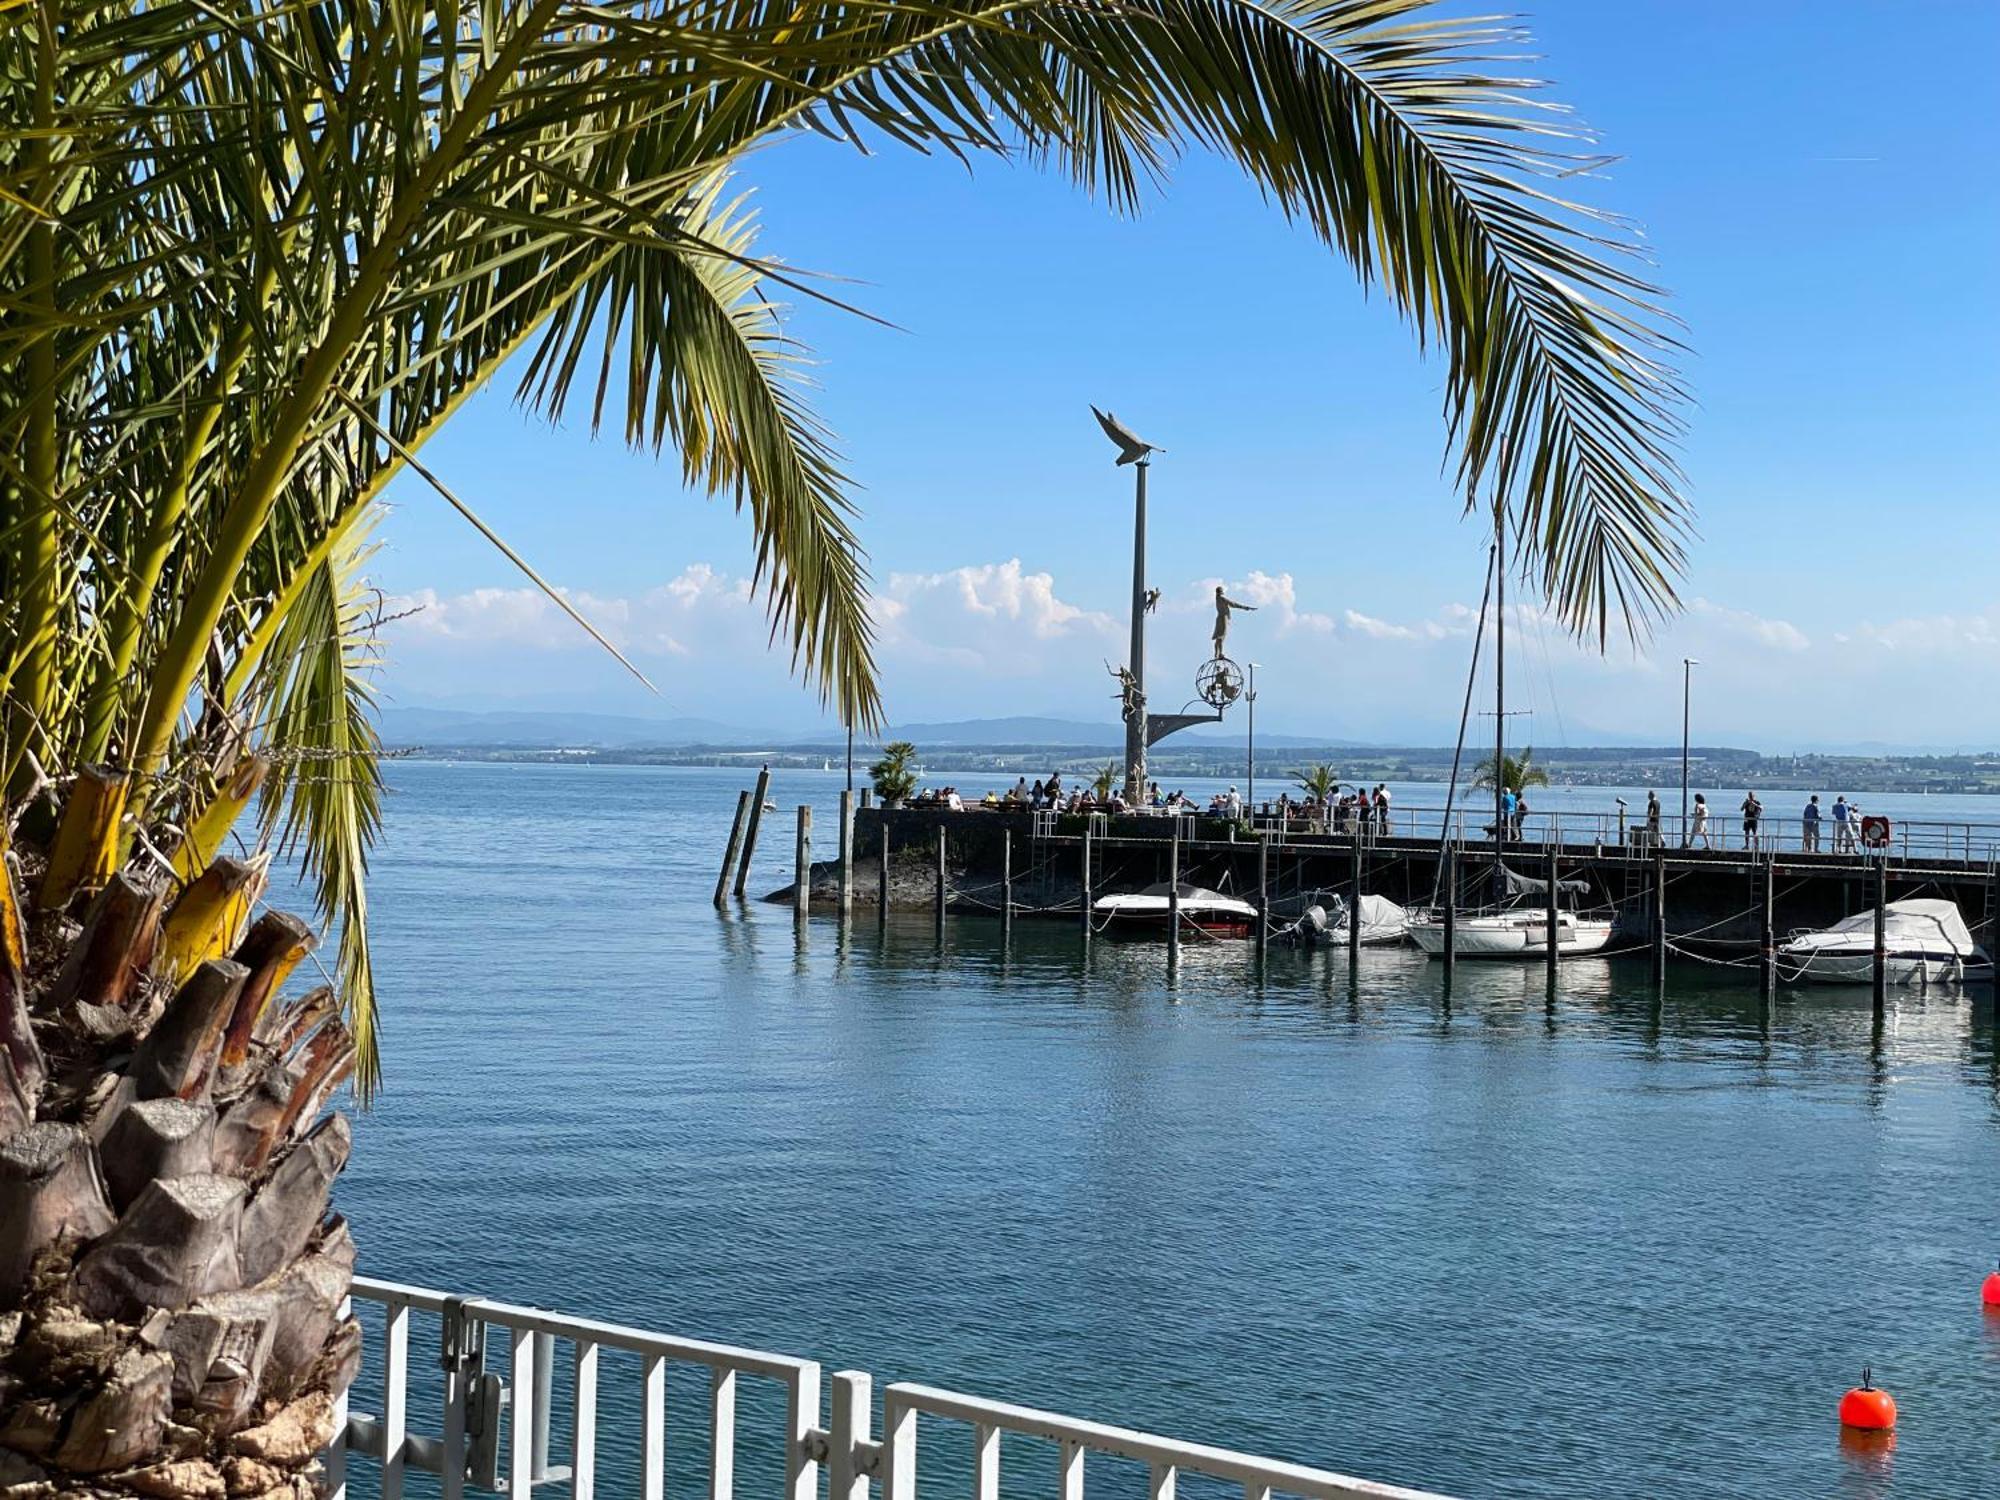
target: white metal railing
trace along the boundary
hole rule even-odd
[[[1179,1474],[1202,1475],[1240,1487],[1245,1500],[1287,1495],[1319,1500],[1444,1500],[1433,1494],[1354,1478],[1333,1472],[909,1383],[889,1384],[882,1392],[883,1438],[872,1438],[872,1377],[852,1370],[832,1375],[829,1408],[822,1426],[820,1364],[810,1360],[651,1332],[522,1306],[356,1277],[351,1298],[380,1307],[379,1379],[356,1387],[340,1404],[335,1437],[324,1456],[327,1496],[347,1500],[350,1463],[358,1457],[374,1461],[380,1500],[402,1500],[409,1470],[435,1472],[443,1500],[484,1492],[528,1500],[537,1486],[560,1486],[574,1500],[596,1500],[599,1454],[598,1353],[607,1348],[639,1356],[641,1418],[636,1445],[640,1500],[663,1500],[666,1475],[666,1369],[671,1362],[706,1367],[709,1375],[705,1488],[708,1500],[732,1500],[736,1466],[736,1385],[740,1375],[777,1383],[783,1389],[783,1500],[818,1500],[820,1468],[827,1470],[827,1500],[870,1500],[870,1484],[881,1484],[881,1500],[915,1500],[919,1481],[918,1417],[927,1416],[971,1427],[974,1500],[999,1500],[1002,1433],[1050,1444],[1059,1467],[1060,1500],[1083,1500],[1086,1455],[1097,1454],[1146,1466],[1150,1500],[1173,1500]],[[433,1434],[412,1427],[411,1313],[436,1317],[442,1372]],[[569,1464],[550,1463],[558,1340],[569,1345]],[[506,1330],[509,1346],[500,1373],[487,1369],[492,1331]],[[348,1409],[379,1398],[379,1415]]]

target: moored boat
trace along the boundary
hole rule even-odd
[[[1955,902],[1938,899],[1910,899],[1890,902],[1883,909],[1886,983],[1894,987],[1922,986],[1991,976],[1992,959],[1975,943]],[[1873,981],[1875,912],[1872,908],[1820,930],[1795,932],[1777,948],[1778,975],[1785,983],[1867,984]]]
[[[1177,888],[1180,923],[1216,936],[1245,937],[1253,933],[1259,913],[1251,903],[1205,888],[1183,883]],[[1104,930],[1115,932],[1166,931],[1171,920],[1176,888],[1164,881],[1138,892],[1104,896],[1093,902],[1092,914]]]
[[[1547,912],[1524,907],[1496,913],[1469,913],[1456,916],[1453,926],[1453,952],[1458,958],[1536,958],[1546,955],[1548,944]],[[1556,947],[1559,957],[1600,952],[1608,943],[1614,926],[1609,919],[1586,917],[1570,911],[1558,911]],[[1408,934],[1427,955],[1436,956],[1445,952],[1445,927],[1438,915],[1428,912],[1411,919]]]

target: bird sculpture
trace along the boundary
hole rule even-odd
[[[1144,611],[1148,614],[1155,613],[1161,596],[1161,589],[1157,587],[1151,587],[1146,590],[1144,596]]]
[[[1115,463],[1121,466],[1145,460],[1150,453],[1164,450],[1139,437],[1116,419],[1114,415],[1098,409],[1093,404],[1091,408],[1105,433],[1121,451]]]

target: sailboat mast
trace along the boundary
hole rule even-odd
[[[1495,522],[1495,575],[1496,597],[1495,625],[1496,699],[1495,719],[1496,731],[1494,763],[1495,827],[1495,852],[1494,881],[1496,902],[1501,901],[1504,887],[1504,844],[1507,826],[1504,814],[1505,778],[1505,683],[1504,660],[1506,555],[1505,550],[1505,512],[1501,491],[1496,483],[1494,502]]]

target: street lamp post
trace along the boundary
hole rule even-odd
[[[1684,658],[1683,731],[1681,792],[1681,829],[1683,845],[1687,846],[1689,839],[1690,729],[1691,667],[1700,664],[1698,659]]]
[[[1254,825],[1255,812],[1254,733],[1254,708],[1257,697],[1255,685],[1255,673],[1259,664],[1250,661],[1247,665],[1247,685],[1245,701],[1247,706],[1246,801]]]

